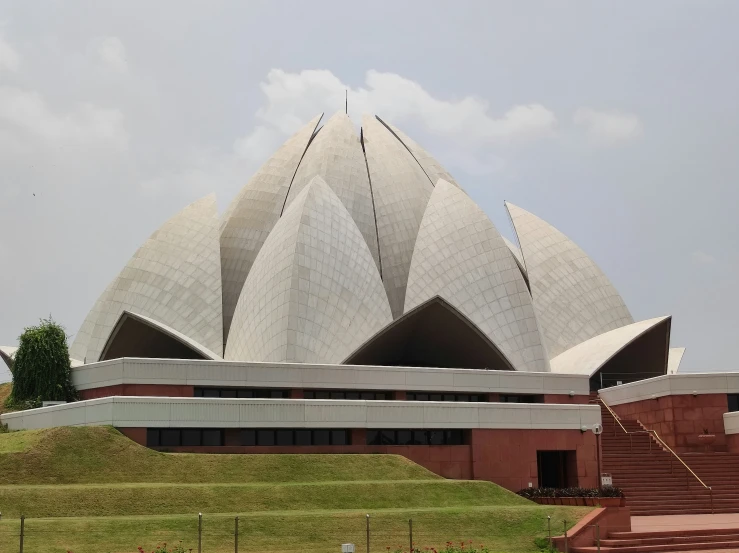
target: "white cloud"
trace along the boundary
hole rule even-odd
[[[632,139],[640,136],[643,132],[643,125],[637,115],[612,111],[598,111],[591,108],[581,107],[575,113],[573,119],[575,125],[583,128],[591,139],[595,142],[605,144],[612,144]]]
[[[76,106],[74,110],[66,113],[58,113],[49,108],[41,95],[34,91],[29,91],[13,87],[0,86],[0,113],[1,131],[6,138],[11,138],[19,144],[33,142],[59,147],[87,147],[95,149],[102,147],[111,147],[118,150],[126,150],[128,143],[128,136],[123,126],[123,115],[119,110],[102,108],[88,103],[82,103]]]
[[[290,135],[318,113],[324,112],[329,116],[344,108],[346,90],[349,97],[349,115],[357,125],[363,114],[376,114],[392,124],[416,126],[439,138],[445,152],[445,157],[450,163],[471,174],[483,174],[497,171],[504,163],[491,150],[552,136],[557,123],[555,114],[539,103],[512,106],[498,117],[491,113],[488,103],[471,95],[457,100],[444,100],[434,97],[419,84],[399,75],[371,70],[366,73],[364,86],[351,88],[328,70],[304,70],[296,74],[273,68],[260,86],[265,96],[265,104],[256,113],[260,124],[252,133],[236,141],[234,147],[241,157],[253,159],[264,159]]]
[[[714,264],[716,261],[715,257],[705,252],[697,250],[691,253],[691,257],[693,264],[698,265],[707,265]]]
[[[128,70],[128,65],[125,46],[119,38],[110,36],[102,39],[98,47],[98,56],[108,67],[117,72],[125,74]]]
[[[5,70],[14,72],[18,70],[20,66],[20,56],[0,35],[0,73]]]

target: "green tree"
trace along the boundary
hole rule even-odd
[[[77,393],[71,383],[71,368],[65,330],[50,318],[41,320],[39,325],[25,328],[19,339],[19,347],[15,354],[11,369],[13,380],[12,392],[8,400],[9,405],[17,407],[38,407],[42,401],[72,401],[77,399]]]

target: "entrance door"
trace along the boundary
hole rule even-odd
[[[540,487],[562,488],[575,485],[576,477],[576,472],[575,451],[561,451],[537,451],[538,478]]]

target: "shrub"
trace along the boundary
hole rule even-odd
[[[386,547],[387,553],[490,553],[489,549],[483,544],[473,544],[472,540],[467,541],[454,542],[448,541],[443,549],[438,549],[431,547],[425,547],[421,548],[414,543],[412,549],[400,545],[395,548]]]
[[[611,486],[605,486],[600,489],[596,488],[568,487],[569,488],[525,488],[518,491],[517,494],[527,499],[533,500],[539,498],[555,498],[592,497],[623,497],[622,489]]]
[[[40,407],[42,401],[72,401],[78,398],[76,392],[71,383],[71,369],[65,331],[62,327],[50,318],[41,320],[39,325],[25,328],[19,339],[19,348],[15,354],[11,369],[13,380],[12,392],[7,401],[8,406],[19,409]]]

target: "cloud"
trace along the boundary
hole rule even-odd
[[[641,136],[643,132],[643,125],[637,115],[612,111],[598,111],[591,108],[581,107],[575,113],[573,119],[575,125],[584,129],[588,136],[595,142],[603,144],[613,144],[625,141]]]
[[[87,147],[95,149],[102,147],[111,147],[118,150],[125,150],[128,143],[128,136],[123,127],[123,115],[119,110],[102,108],[89,103],[80,103],[71,112],[59,113],[52,111],[39,93],[12,87],[0,86],[0,120],[3,124],[0,130],[1,136],[15,140],[18,146],[28,142],[40,142],[57,147]]]
[[[0,35],[0,73],[5,70],[14,72],[18,70],[20,66],[20,56]]]
[[[705,252],[698,250],[691,253],[691,258],[694,265],[710,265],[716,263],[716,259],[711,255]]]
[[[236,141],[235,149],[241,157],[263,159],[290,135],[318,113],[324,112],[329,116],[345,107],[345,91],[348,91],[349,115],[355,123],[360,123],[362,114],[376,114],[392,124],[418,126],[425,132],[438,138],[450,164],[461,168],[470,174],[484,174],[497,171],[504,164],[497,154],[491,153],[491,149],[499,149],[553,136],[557,123],[555,114],[539,103],[514,105],[499,115],[493,114],[487,102],[473,96],[453,100],[437,99],[416,82],[396,74],[371,70],[366,73],[364,86],[354,88],[344,83],[329,70],[306,70],[294,73],[272,68],[260,86],[266,102],[255,114],[260,124],[252,133]]]
[[[117,72],[125,74],[128,70],[128,66],[125,46],[118,37],[109,36],[102,39],[98,47],[98,56],[108,67]]]

